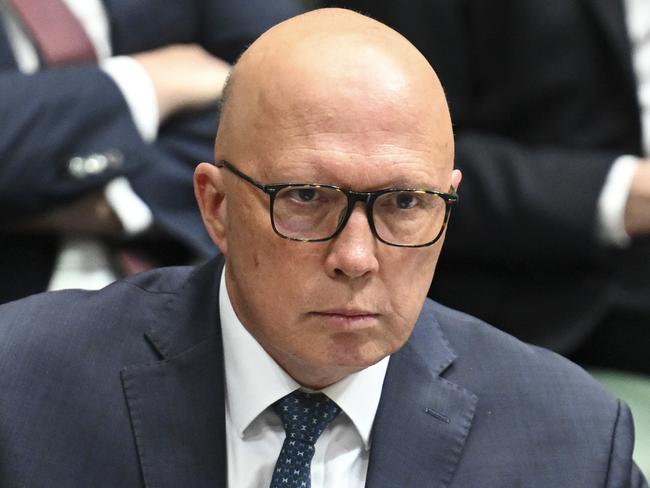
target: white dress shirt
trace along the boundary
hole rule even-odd
[[[645,157],[650,157],[650,0],[624,0],[624,5],[627,30],[632,51],[632,61],[637,84],[637,96],[641,112],[642,143]],[[608,174],[603,190],[600,195],[598,206],[599,233],[603,242],[621,247],[629,246],[630,238],[625,230],[624,221],[625,209],[633,176],[640,159],[626,154],[617,159]]]
[[[143,67],[132,58],[125,56],[112,57],[108,18],[101,0],[63,0],[84,29],[94,48],[101,67],[115,82],[124,96],[134,122],[142,138],[148,142],[154,141],[157,135],[159,112],[154,87]],[[62,244],[48,288],[50,290],[69,288],[98,289],[117,279],[111,268],[107,252],[101,242],[90,238],[77,237],[65,239]],[[104,190],[105,199],[114,211],[127,235],[134,235],[147,229],[153,223],[153,217],[149,208],[135,193],[126,178],[120,177],[108,183]],[[0,0],[0,12],[19,70],[27,74],[35,73],[40,68],[39,57],[30,37],[19,20],[4,0]]]
[[[626,0],[626,18],[629,36],[633,51],[633,65],[637,82],[637,94],[642,113],[643,146],[645,156],[650,157],[650,2],[646,0]]]
[[[285,436],[283,425],[271,407],[273,403],[301,386],[274,361],[240,322],[232,307],[225,282],[225,268],[221,278],[219,298],[226,382],[226,428],[228,488],[257,488],[269,486],[275,464],[280,452]],[[373,424],[389,359],[388,357],[370,367],[349,376],[321,391],[336,402],[342,411],[317,440],[311,468],[312,488],[363,488],[365,484]]]

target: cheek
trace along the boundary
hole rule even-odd
[[[228,258],[232,262],[237,262],[239,267],[248,272],[258,272],[263,260],[262,256],[268,253],[266,248],[273,243],[274,235],[268,215],[263,211],[267,209],[259,202],[240,199],[230,205],[227,222],[227,233],[229,252]]]
[[[229,259],[246,295],[246,300],[258,310],[264,310],[266,314],[283,320],[292,310],[298,312],[306,307],[304,302],[310,300],[310,294],[305,292],[316,276],[314,249],[308,244],[290,241],[280,237],[273,231],[269,216],[265,214],[254,219],[248,218],[245,225],[238,226],[234,221],[233,238],[229,243],[231,251]]]
[[[402,297],[401,303],[407,304],[413,301],[422,301],[427,294],[440,252],[440,247],[437,243],[430,247],[417,249],[397,249],[402,252],[395,256],[390,257],[386,261],[383,271],[384,281],[387,285],[392,295]]]
[[[238,298],[242,312],[246,314],[248,319],[252,321],[260,320],[258,311],[268,312],[269,308],[276,305],[269,297],[277,287],[276,282],[280,277],[282,270],[278,263],[277,237],[272,229],[269,217],[260,203],[253,201],[257,208],[253,208],[250,202],[237,201],[235,205],[230,206],[227,224],[228,251],[227,262],[233,281],[236,285]]]
[[[405,341],[411,333],[412,327],[420,313],[424,301],[427,295],[440,251],[440,246],[436,247],[410,250],[399,259],[392,261],[390,266],[385,267],[384,281],[391,304],[395,319],[390,328],[390,334],[395,341]]]

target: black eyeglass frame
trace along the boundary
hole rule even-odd
[[[387,245],[398,247],[415,248],[426,247],[434,244],[442,235],[448,223],[452,205],[456,204],[459,198],[457,192],[442,192],[434,190],[407,188],[386,188],[369,192],[360,192],[344,189],[335,185],[306,183],[291,183],[265,184],[255,180],[241,171],[231,163],[225,160],[221,160],[215,163],[216,167],[225,169],[267,194],[270,196],[269,211],[272,228],[277,235],[284,239],[302,242],[323,242],[335,238],[344,228],[357,202],[363,202],[366,206],[366,213],[370,229],[375,238]],[[418,192],[436,195],[445,201],[445,214],[443,224],[439,232],[434,239],[423,244],[397,244],[384,240],[378,233],[375,226],[373,212],[374,202],[382,195],[393,192],[404,192],[402,191]],[[274,216],[274,206],[276,195],[282,190],[289,187],[314,188],[327,188],[339,191],[346,195],[348,204],[345,214],[332,234],[323,238],[313,239],[289,237],[281,233],[276,226]]]

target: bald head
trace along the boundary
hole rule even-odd
[[[227,152],[243,150],[242,145],[249,145],[252,131],[260,135],[265,128],[292,127],[296,129],[317,125],[324,131],[349,130],[353,132],[372,130],[390,130],[392,124],[413,124],[428,130],[443,131],[449,150],[453,150],[449,114],[443,92],[435,72],[417,49],[401,35],[383,24],[350,10],[338,9],[319,9],[290,19],[269,30],[250,46],[233,70],[223,111],[216,147],[217,156],[225,157]]]
[[[226,283],[230,299],[241,322],[273,358],[297,381],[312,388],[320,388],[379,361],[401,347],[410,335],[425,298],[442,245],[445,225],[453,195],[442,195],[458,185],[461,173],[453,169],[453,142],[450,119],[442,88],[432,68],[411,44],[390,28],[354,12],[337,9],[322,9],[296,17],[269,30],[249,48],[235,67],[217,136],[216,160],[227,161],[218,167],[202,163],[195,172],[195,188],[206,228],[227,259]],[[395,242],[410,243],[417,247],[401,247]]]

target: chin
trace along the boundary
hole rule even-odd
[[[349,369],[351,373],[364,369],[380,361],[385,357],[392,353],[384,347],[379,347],[374,344],[360,344],[354,345],[346,344],[342,346],[341,344],[334,344],[329,352],[327,360],[328,364],[335,364],[341,368]]]

